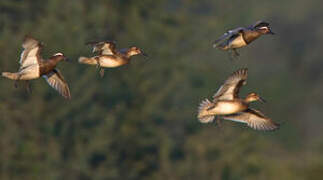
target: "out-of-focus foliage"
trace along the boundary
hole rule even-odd
[[[23,35],[29,34],[43,41],[46,45],[42,53],[45,58],[58,51],[73,59],[72,63],[60,63],[59,68],[70,85],[73,100],[67,101],[61,97],[41,79],[32,82],[33,94],[26,94],[21,83],[20,89],[14,89],[12,81],[2,78],[0,84],[0,179],[190,179],[221,179],[225,180],[256,179],[323,179],[322,111],[323,101],[322,45],[323,39],[322,2],[317,0],[300,1],[222,0],[216,1],[142,0],[138,1],[124,0],[100,0],[96,1],[74,0],[25,1],[13,0],[0,0],[0,71],[17,71]],[[196,118],[196,109],[201,99],[211,96],[229,74],[240,67],[249,67],[248,85],[242,89],[242,95],[254,90],[267,99],[268,104],[255,106],[275,121],[282,123],[281,130],[270,133],[256,132],[239,124],[226,122],[220,128],[213,124],[199,124]],[[87,40],[116,40],[119,47],[137,46],[148,52],[149,58],[135,57],[130,65],[107,70],[104,79],[99,78],[96,68],[78,64],[77,59],[80,55],[91,56],[90,48],[84,44]],[[269,21],[277,36],[265,36],[240,51],[241,57],[235,61],[230,61],[227,53],[212,49],[211,42],[226,30],[239,26],[248,25],[260,19]]]

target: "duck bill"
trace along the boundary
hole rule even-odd
[[[215,48],[219,47],[218,46],[218,45],[215,41],[213,44],[212,42],[212,47]]]
[[[68,58],[66,57],[65,56],[64,61],[68,62],[72,61]]]
[[[142,54],[144,57],[148,57],[148,54],[147,54],[143,52]]]
[[[268,34],[275,35],[275,33],[270,30],[269,30]]]
[[[259,101],[263,103],[266,103],[267,101],[261,97],[259,97]]]

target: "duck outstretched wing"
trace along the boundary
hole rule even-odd
[[[27,35],[24,38],[22,46],[24,49],[22,53],[21,52],[20,60],[19,62],[21,66],[20,69],[21,69],[28,66],[36,64],[39,64],[40,62],[41,56],[40,58],[40,53],[43,46],[43,44],[37,40]]]
[[[247,77],[248,73],[248,69],[246,68],[242,68],[244,69],[240,69],[231,74],[224,83],[214,95],[213,97],[213,101],[222,100],[232,100],[236,98],[238,98],[239,91],[241,87],[242,86],[246,84]]]
[[[249,108],[246,111],[230,115],[222,116],[223,119],[229,120],[237,122],[245,123],[250,127],[256,130],[269,131],[275,130],[279,128],[279,124],[274,122],[259,111],[254,109]]]
[[[239,33],[243,32],[245,28],[241,27],[238,28],[230,30],[223,34],[223,35],[213,42],[213,46],[214,48],[219,46],[218,45],[222,44],[223,41],[230,39],[239,35]]]
[[[61,73],[60,73],[58,69],[54,69],[53,71],[48,74],[44,75],[43,76],[51,87],[58,91],[63,97],[67,99],[71,99],[71,96],[69,88],[67,83],[64,79],[64,78]]]
[[[95,52],[99,52],[99,55],[114,55],[116,52],[116,45],[114,41],[103,41],[99,42],[88,42],[85,44],[93,46],[93,51],[92,49],[93,54]]]

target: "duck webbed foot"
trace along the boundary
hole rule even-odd
[[[240,55],[237,51],[236,49],[233,49],[229,51],[229,55],[231,61],[232,60],[238,59],[238,58]]]
[[[220,118],[218,117],[214,117],[216,118],[215,121],[218,127],[221,128],[222,127],[222,123]]]
[[[101,79],[104,75],[105,71],[104,69],[100,67],[99,72]]]
[[[27,92],[27,93],[31,94],[32,93],[32,89],[29,81],[25,81],[25,88]]]
[[[233,51],[233,55],[236,57],[240,56],[240,55],[237,51],[236,49],[231,50]]]
[[[17,88],[18,88],[18,80],[15,80],[14,83],[14,87]]]

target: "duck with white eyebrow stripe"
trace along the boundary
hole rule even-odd
[[[2,76],[16,81],[16,82],[21,80],[26,81],[28,85],[26,89],[30,91],[30,89],[28,81],[30,80],[37,79],[42,76],[44,78],[45,78],[49,85],[55,89],[63,96],[67,99],[71,99],[70,91],[68,85],[64,79],[62,75],[56,67],[59,62],[64,60],[67,61],[67,58],[61,53],[57,53],[55,54],[47,60],[44,60],[40,55],[41,50],[43,46],[41,42],[29,36],[25,36],[22,47],[24,48],[19,61],[20,65],[19,71],[15,73],[7,72],[2,72]]]
[[[225,51],[230,49],[233,53],[233,57],[236,57],[240,55],[237,51],[237,49],[244,47],[248,45],[263,35],[269,34],[273,35],[274,34],[271,30],[269,23],[262,21],[257,21],[256,23],[248,27],[239,27],[228,31],[221,36],[221,37],[214,41],[213,46],[215,48],[217,48]]]

